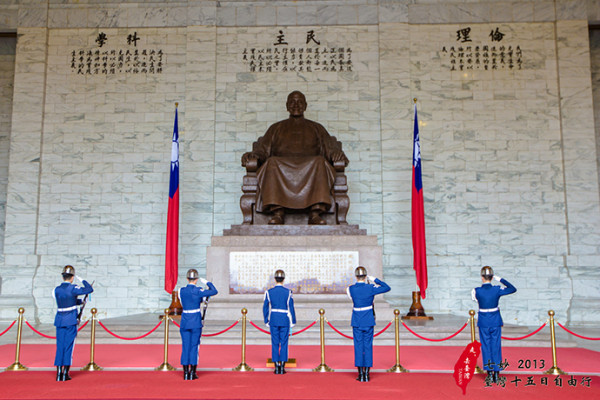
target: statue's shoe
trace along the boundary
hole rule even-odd
[[[269,225],[279,225],[284,224],[284,220],[283,216],[279,215],[274,215],[268,222]]]
[[[310,225],[325,225],[327,224],[325,220],[320,216],[317,214],[318,215],[314,215],[309,218],[308,223]]]

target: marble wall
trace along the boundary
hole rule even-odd
[[[600,227],[599,174],[591,74],[597,70],[596,40],[588,41],[587,22],[598,19],[600,5],[590,1],[471,2],[336,0],[302,2],[204,1],[154,2],[48,1],[46,10],[38,4],[9,2],[0,12],[0,28],[17,30],[10,152],[5,170],[6,223],[0,271],[3,297],[31,294],[36,319],[46,322],[52,318],[51,288],[58,283],[61,265],[72,263],[97,284],[93,302],[103,317],[161,310],[170,300],[162,288],[169,161],[175,102],[179,102],[181,185],[180,277],[192,265],[204,273],[207,247],[212,236],[241,221],[239,200],[242,171],[240,157],[271,123],[286,117],[284,102],[289,91],[302,90],[308,98],[307,117],[321,123],[342,142],[350,161],[348,170],[351,204],[348,219],[378,238],[384,253],[384,277],[393,288],[386,300],[405,309],[414,284],[410,227],[410,197],[413,117],[413,98],[417,98],[420,122],[430,287],[424,304],[428,312],[466,314],[474,305],[469,299],[481,265],[490,264],[520,290],[502,305],[506,322],[533,326],[545,319],[548,308],[554,308],[561,321],[599,324],[600,284],[598,273]],[[253,49],[275,49],[279,34],[284,35],[288,48],[351,48],[352,69],[341,71],[254,72],[243,56]],[[103,73],[102,52],[134,50],[162,52],[162,71]],[[474,47],[496,46],[498,69],[487,63]],[[89,49],[100,51],[99,61],[81,62]],[[0,307],[0,318],[9,318],[15,311]],[[311,30],[320,44],[306,40]],[[106,39],[100,48],[99,34]]]
[[[600,29],[590,29],[590,53],[591,57],[590,60],[592,72],[592,84],[594,108],[594,115],[596,138],[596,154],[599,167],[598,169],[599,173],[599,183],[600,181]]]
[[[0,253],[3,253],[5,222],[5,213],[7,190],[9,149],[12,111],[12,98],[15,55],[16,37],[0,37]]]

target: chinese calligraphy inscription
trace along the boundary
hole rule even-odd
[[[136,31],[132,34],[128,34],[122,42],[127,44],[126,48],[114,49],[103,48],[109,43],[110,39],[106,33],[100,32],[94,41],[98,47],[94,49],[85,48],[72,50],[70,56],[70,62],[71,72],[81,75],[104,75],[127,74],[162,74],[164,66],[164,54],[162,49],[137,48],[138,43],[141,39]]]
[[[456,30],[456,38],[457,44],[442,47],[440,53],[448,62],[444,64],[452,71],[481,70],[485,71],[492,70],[523,70],[523,54],[521,46],[517,44],[503,43],[502,42],[506,35],[497,27],[491,30],[488,36],[491,43],[487,44],[482,42],[478,44],[473,41],[471,27]]]
[[[296,46],[288,42],[282,29],[278,31],[271,46],[263,47],[250,47],[244,48],[241,54],[241,60],[247,67],[249,72],[340,72],[353,70],[352,49],[347,46],[339,46],[323,45],[314,30],[309,30],[306,34],[306,42]]]

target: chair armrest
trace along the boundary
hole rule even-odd
[[[341,160],[333,162],[333,166],[337,173],[338,172],[343,172],[345,171],[346,163],[344,160]]]
[[[247,160],[245,167],[247,172],[256,172],[258,168],[258,160],[254,158]]]

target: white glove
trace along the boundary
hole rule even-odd
[[[502,278],[500,276],[494,275],[493,279],[494,279],[499,282],[500,282]]]
[[[201,278],[199,279],[202,284],[206,285],[208,282],[205,278]]]
[[[374,283],[376,279],[376,277],[372,276],[368,276],[369,281]]]
[[[266,325],[266,327],[270,328],[270,327],[269,323],[264,324]]]
[[[83,283],[83,279],[80,277],[76,275],[77,276],[75,276],[78,281],[82,283]]]

